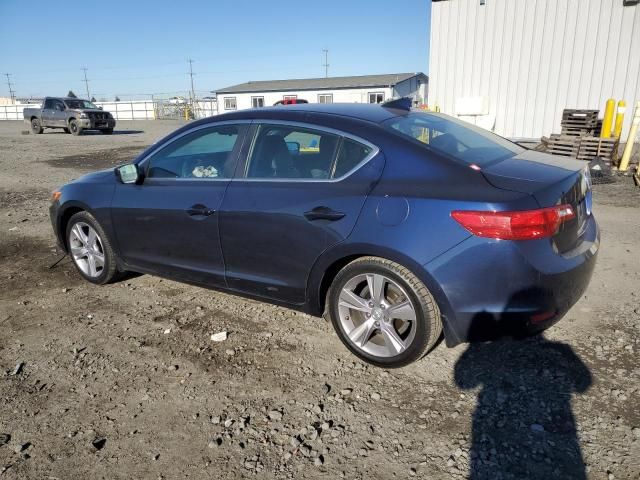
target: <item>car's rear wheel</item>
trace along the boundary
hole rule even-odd
[[[431,294],[423,283],[408,269],[392,261],[376,257],[362,257],[345,266],[334,279],[328,294],[328,310],[333,325],[339,337],[349,350],[365,361],[378,366],[390,368],[402,367],[422,357],[435,344],[441,333],[442,329],[439,309]]]
[[[79,125],[77,120],[75,119],[71,119],[69,123],[69,129],[72,134],[76,136],[80,135],[82,133],[82,129]]]
[[[68,223],[66,233],[68,252],[80,274],[91,283],[100,284],[105,284],[115,279],[118,274],[115,254],[103,229],[91,214],[83,211],[73,215]]]
[[[39,134],[43,133],[43,128],[42,128],[40,120],[36,118],[33,118],[30,123],[31,129],[31,133],[35,134]]]

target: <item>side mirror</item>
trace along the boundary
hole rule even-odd
[[[136,164],[127,164],[116,168],[115,171],[117,176],[122,183],[127,184],[136,184],[141,180],[141,176],[139,172]]]
[[[103,110],[103,107],[102,106],[98,106],[98,109]]]

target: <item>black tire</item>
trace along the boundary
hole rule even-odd
[[[69,122],[69,129],[71,133],[75,136],[81,135],[83,129],[79,126],[78,121],[75,119],[71,119]]]
[[[70,132],[69,128],[65,128],[67,127],[63,128],[63,131],[68,134],[70,133]]]
[[[31,129],[30,130],[32,134],[42,134],[43,132],[43,128],[42,128],[40,120],[34,117],[31,121],[30,125]]]
[[[377,257],[362,257],[348,264],[337,274],[329,290],[327,298],[327,313],[339,338],[350,351],[365,362],[384,368],[397,368],[405,366],[423,357],[436,343],[442,332],[442,326],[439,308],[429,290],[411,271],[399,264],[389,260]],[[415,333],[411,342],[400,354],[393,356],[374,356],[362,350],[351,342],[340,320],[339,305],[340,294],[345,284],[355,277],[365,274],[381,274],[398,284],[404,291],[411,302],[416,315],[415,325],[410,328],[415,328]]]
[[[73,215],[68,222],[65,234],[65,241],[71,258],[81,276],[86,280],[92,283],[102,285],[113,281],[119,277],[121,273],[117,269],[116,255],[111,245],[109,238],[95,218],[89,212],[83,211]],[[92,227],[97,233],[99,237],[104,257],[104,266],[100,274],[95,277],[90,276],[84,273],[71,252],[70,237],[73,227],[79,223],[83,223]]]
[[[112,135],[114,130],[112,129],[114,128],[108,128],[110,129],[106,129],[102,130],[102,133],[106,135]]]

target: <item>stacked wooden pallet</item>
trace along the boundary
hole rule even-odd
[[[593,136],[576,136],[552,134],[549,138],[543,138],[544,151],[551,154],[575,158],[581,160],[590,161],[597,157],[602,158],[606,163],[610,164],[615,160],[618,148],[618,138],[608,138],[606,139]]]
[[[561,134],[551,134],[549,138],[546,141],[546,151],[554,155],[567,156],[577,158],[578,152],[579,150],[581,137]]]
[[[564,109],[561,122],[561,135],[568,136],[575,136],[580,137],[582,136],[593,135],[597,127],[599,110],[588,110]]]
[[[616,159],[619,142],[619,138],[582,137],[576,159],[590,161],[595,157],[599,157],[605,160],[609,164]]]

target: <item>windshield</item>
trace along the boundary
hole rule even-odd
[[[77,99],[79,100],[65,100],[65,103],[69,109],[98,109],[98,107],[93,103],[89,101],[85,100],[81,100]]]
[[[420,112],[413,112],[405,116],[392,118],[382,123],[393,131],[420,142],[426,147],[432,150],[468,164],[474,164],[481,166],[514,156],[525,150],[516,144],[491,132],[443,114]]]

